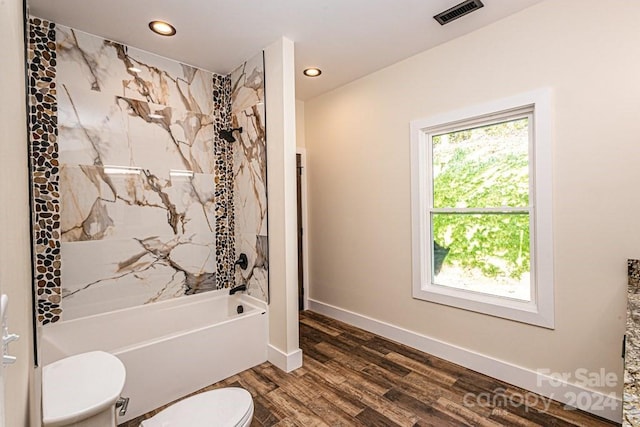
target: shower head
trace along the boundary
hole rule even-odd
[[[237,130],[241,134],[243,130],[244,129],[241,127],[236,128],[219,130],[219,137],[230,143],[232,143],[236,141],[235,137],[233,136],[233,132]]]

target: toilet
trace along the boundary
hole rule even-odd
[[[115,407],[125,384],[126,372],[123,363],[115,356],[102,351],[94,351],[65,358],[44,366],[42,373],[42,401],[43,427],[113,427],[117,425]]]
[[[176,403],[163,410],[154,416],[142,422],[140,427],[246,427],[250,426],[253,417],[254,407],[251,394],[243,388],[228,387],[197,394]]]

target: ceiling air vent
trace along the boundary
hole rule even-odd
[[[434,16],[434,18],[442,25],[449,23],[484,6],[480,0],[467,0],[453,7]]]

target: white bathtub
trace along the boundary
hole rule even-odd
[[[229,296],[225,289],[176,299],[47,325],[41,328],[40,346],[42,366],[68,356],[92,350],[103,350],[119,356],[126,368],[127,376],[122,396],[131,398],[126,416],[117,419],[120,424],[201,388],[259,364],[267,360],[268,317],[266,304],[254,298],[240,294]],[[238,315],[236,309],[241,304],[245,311]]]

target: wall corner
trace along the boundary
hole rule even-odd
[[[270,299],[269,339],[270,347],[285,355],[297,354],[299,350],[297,292],[297,238],[296,195],[296,111],[295,88],[294,43],[290,40],[283,37],[267,47],[265,51],[265,87],[267,142],[267,173],[269,256],[269,277]]]

